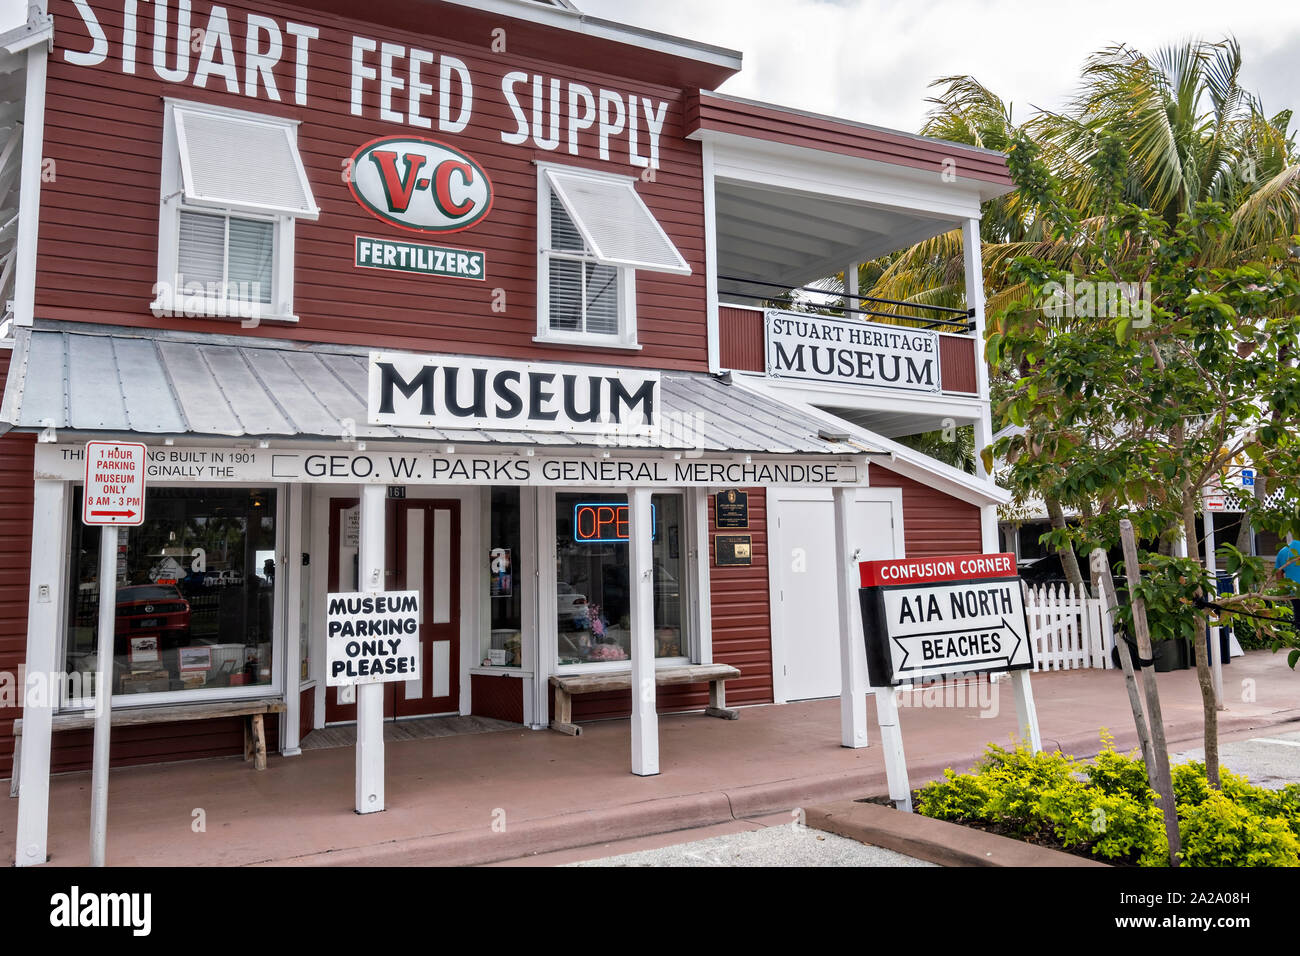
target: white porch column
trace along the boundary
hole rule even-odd
[[[997,504],[987,504],[980,507],[981,517],[981,527],[982,549],[984,553],[997,553],[1002,551],[999,539],[998,516]]]
[[[63,602],[69,505],[67,484],[61,481],[35,480],[34,489],[33,523],[23,717],[20,762],[15,770],[19,775],[18,811],[15,858],[16,866],[43,864],[47,857],[49,779],[52,715],[57,702],[53,676],[63,669],[57,660]]]
[[[629,557],[632,682],[631,741],[632,773],[643,776],[659,774],[659,758],[653,627],[653,568],[651,490],[647,488],[632,488],[629,493]]]
[[[842,747],[860,748],[868,745],[866,718],[865,646],[860,620],[858,567],[849,551],[851,506],[856,497],[856,487],[837,487],[833,490],[834,534],[840,631],[841,719]]]
[[[357,685],[357,725],[355,801],[358,814],[385,810],[383,712],[385,687],[382,682]],[[359,588],[363,591],[385,591],[385,543],[386,489],[384,485],[368,484],[362,486],[360,499]]]
[[[1217,568],[1215,550],[1216,546],[1214,513],[1206,507],[1203,511],[1204,533],[1204,563],[1212,584],[1213,591],[1205,597],[1211,600],[1217,599]],[[1217,708],[1223,709],[1222,662],[1221,657],[1220,628],[1207,625],[1207,632],[1209,639],[1210,661]]]
[[[966,302],[968,308],[974,310],[974,334],[976,345],[976,359],[975,363],[977,391],[982,403],[979,416],[975,422],[975,451],[977,474],[980,478],[989,478],[982,462],[981,452],[992,443],[991,412],[989,401],[989,381],[987,364],[984,359],[985,325],[985,303],[982,267],[982,257],[978,218],[968,218],[962,224]]]
[[[285,699],[286,710],[281,725],[281,756],[300,756],[300,705],[302,604],[304,591],[309,585],[302,564],[304,524],[308,510],[305,505],[306,486],[301,483],[287,486],[286,525],[284,533],[285,548],[279,555],[276,575],[280,597],[284,607]]]

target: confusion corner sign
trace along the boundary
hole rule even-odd
[[[860,599],[870,685],[887,686],[958,673],[1006,671],[1032,667],[1032,653],[1021,585],[1012,553],[959,555],[933,558],[860,562]]]

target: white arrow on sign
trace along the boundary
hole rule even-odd
[[[959,659],[963,670],[978,665],[997,663],[1011,664],[1016,659],[1023,641],[1023,637],[1004,616],[993,629],[959,628],[951,630],[890,638],[902,653],[902,658],[895,657],[895,672],[928,671],[946,667],[951,668],[954,661]],[[1007,651],[1007,635],[1014,640]],[[911,660],[912,653],[917,655],[917,660]]]
[[[1032,663],[1024,625],[1025,617],[1019,579],[1009,578],[885,589],[883,596],[894,676],[936,676],[948,673],[990,669],[990,664],[1011,668]]]

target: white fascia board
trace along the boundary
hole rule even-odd
[[[995,183],[961,177],[945,183],[939,170],[926,170],[724,132],[701,129],[686,138],[714,144],[715,178],[750,185],[763,185],[862,202],[951,222],[955,228],[964,219],[979,218],[981,202],[1010,190]]]
[[[992,504],[1003,505],[1010,503],[1013,494],[990,481],[982,480],[812,405],[798,404],[800,411],[825,422],[838,431],[847,432],[853,440],[888,454],[887,468],[965,502],[977,506]],[[789,393],[773,388],[761,379],[735,375],[732,383],[768,397],[794,405]]]
[[[859,409],[866,411],[885,411],[954,418],[966,423],[973,422],[979,417],[982,403],[978,397],[855,386],[846,387],[838,384],[823,384],[800,379],[769,378],[762,373],[747,373],[736,372],[735,376],[750,382],[757,382],[785,401],[809,404],[833,404],[839,407]]]
[[[992,158],[1005,158],[1005,154],[993,149],[966,144],[917,133],[880,126],[846,118],[799,109],[784,105],[741,97],[713,90],[700,92],[703,97],[727,102],[738,103],[798,116],[824,123],[832,123],[908,139],[918,143],[984,154]]]
[[[736,71],[741,70],[742,54],[737,51],[588,16],[569,6],[564,7],[550,6],[529,0],[443,0],[448,3],[575,33],[592,38],[612,41]]]

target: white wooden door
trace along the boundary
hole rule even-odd
[[[792,701],[838,696],[841,691],[836,557],[834,549],[834,514],[830,491],[775,490],[769,493],[773,602],[773,650],[776,698]],[[858,551],[855,561],[903,557],[901,490],[861,488],[853,507],[850,551]]]

